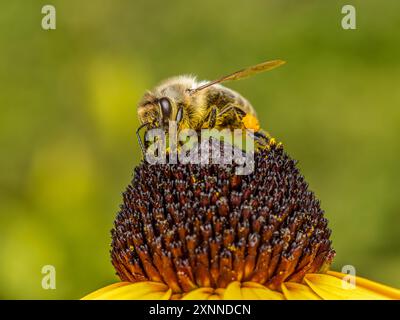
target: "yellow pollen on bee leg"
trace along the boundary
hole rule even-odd
[[[255,116],[249,114],[245,114],[247,115],[243,117],[242,121],[246,129],[252,129],[257,132],[258,131],[260,130],[260,126],[258,120]]]

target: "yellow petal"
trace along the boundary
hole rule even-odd
[[[202,288],[195,289],[189,292],[182,297],[182,300],[205,300],[209,299],[209,297],[213,295],[215,289],[207,287],[204,287]]]
[[[257,300],[283,300],[284,296],[280,292],[274,291],[258,283],[254,282],[247,282],[241,283],[237,282],[233,282],[228,285],[223,294],[223,299],[228,300],[256,299]]]
[[[268,289],[269,288],[263,287],[265,288],[250,288],[254,294],[255,293],[258,296],[260,300],[284,300],[285,298],[282,293]]]
[[[156,282],[146,281],[142,281],[144,282],[131,283],[118,286],[109,286],[99,290],[102,290],[102,292],[91,297],[91,294],[83,298],[84,299],[90,298],[96,300],[127,300],[150,299],[167,299],[171,296],[171,292],[165,284]]]
[[[82,298],[80,299],[83,300],[93,300],[102,295],[102,294],[118,287],[125,286],[131,284],[130,282],[118,282],[113,284],[112,284],[97,290],[91,293],[90,293]]]
[[[364,278],[358,277],[356,277],[338,272],[332,271],[328,271],[327,274],[334,276],[342,280],[345,276],[347,280],[348,279],[354,278],[356,285],[381,294],[386,296],[390,298],[400,300],[400,290],[395,288],[390,287]]]
[[[366,300],[387,299],[391,298],[373,290],[368,289],[361,286],[357,285],[353,288],[346,288],[342,280],[334,276],[326,274],[307,274],[304,278],[305,282],[309,285],[312,290],[324,299],[329,300],[361,300],[368,299]]]
[[[223,296],[226,289],[224,288],[218,288],[216,289],[215,290],[215,294],[219,296],[219,299],[223,299]]]
[[[265,286],[257,282],[247,281],[242,283],[242,287],[253,288],[257,288],[262,289],[266,288]]]
[[[260,300],[260,298],[252,288],[244,287],[241,288],[242,299],[245,300]]]
[[[223,297],[221,297],[225,300],[241,300],[242,298],[241,290],[241,286],[240,282],[236,281],[232,282],[226,287],[226,288],[223,294]]]
[[[283,300],[286,298],[280,292],[272,290],[261,284],[260,283],[248,281],[249,282],[244,282],[242,285],[242,290],[245,288],[251,289],[252,294],[253,294],[257,295],[259,300]],[[246,289],[246,293],[248,292]]]
[[[164,291],[152,292],[144,295],[137,299],[140,300],[169,300],[171,296],[172,292],[171,288],[166,291]]]
[[[293,282],[286,282],[281,285],[282,290],[285,297],[289,300],[321,300],[321,297],[320,297],[309,287],[305,285]]]

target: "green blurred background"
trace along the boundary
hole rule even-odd
[[[109,259],[110,230],[121,199],[121,194],[130,180],[133,167],[139,162],[140,155],[134,132],[138,125],[135,108],[143,92],[161,80],[172,75],[191,73],[210,79],[268,59],[281,58],[288,61],[287,65],[271,72],[228,85],[248,98],[258,111],[262,126],[285,145],[287,151],[300,162],[300,168],[321,201],[333,231],[332,238],[337,254],[334,265],[337,270],[348,264],[354,265],[359,275],[400,288],[400,197],[399,193],[400,121],[400,1],[281,1],[127,1],[98,0],[94,1],[40,1],[12,0],[0,4],[0,168],[0,298],[77,299],[87,293],[117,280]],[[57,9],[57,30],[46,31],[41,28],[41,7],[52,3]],[[357,9],[357,30],[343,30],[341,8],[350,2]],[[57,290],[43,290],[41,268],[48,264],[56,266]]]

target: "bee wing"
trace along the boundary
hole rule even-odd
[[[242,79],[265,71],[271,70],[282,65],[286,63],[285,61],[281,60],[271,60],[273,61],[268,61],[240,70],[229,75],[223,77],[215,81],[217,81],[218,82],[236,80]]]
[[[209,82],[199,87],[190,90],[191,93],[194,93],[215,84],[224,82],[229,81],[242,79],[253,75],[259,73],[271,70],[280,66],[286,63],[285,61],[281,60],[270,60],[272,61],[267,61],[253,66],[242,69],[233,73]]]

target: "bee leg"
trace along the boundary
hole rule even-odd
[[[239,113],[244,116],[247,113],[239,107],[234,105],[228,105],[218,113],[218,116],[220,116],[227,112],[232,110],[234,111],[236,116],[238,117],[239,116],[238,113]]]
[[[260,143],[264,145],[268,145],[269,141],[269,140],[268,136],[263,133],[264,132],[258,131],[256,132],[251,133],[251,136]],[[248,132],[250,133],[249,130]]]
[[[262,145],[265,146],[267,146],[269,142],[269,137],[264,133],[260,130],[261,131],[255,131],[246,130],[249,135],[250,136],[256,141]]]
[[[217,113],[218,109],[215,107],[214,106],[209,115],[208,126],[208,128],[212,128],[215,127],[217,119],[217,117],[219,117],[228,112],[233,110],[238,120],[239,118],[239,113],[243,116],[246,114],[242,109],[234,105],[226,105],[222,110]]]
[[[140,126],[139,127],[136,131],[136,133],[139,145],[141,149],[142,155],[145,156],[145,150],[144,145],[141,138],[140,133],[141,129],[148,126],[149,123],[147,122],[145,123]]]
[[[210,115],[209,113],[208,124],[208,128],[214,128],[216,123],[217,113],[217,108],[215,107],[214,106],[211,110]]]
[[[252,133],[248,130],[246,131],[258,142],[262,144],[267,145],[269,141],[269,138],[260,130]],[[233,110],[238,119],[239,117],[239,113],[242,117],[246,115],[246,112],[239,107],[234,105],[228,105],[226,108],[221,111],[218,115],[219,116],[229,111]]]
[[[242,117],[246,115],[246,112],[239,107],[231,104],[229,104],[223,108],[218,114],[218,116],[220,116],[230,111],[233,111],[236,117],[236,119],[239,123],[240,119],[240,115]]]

